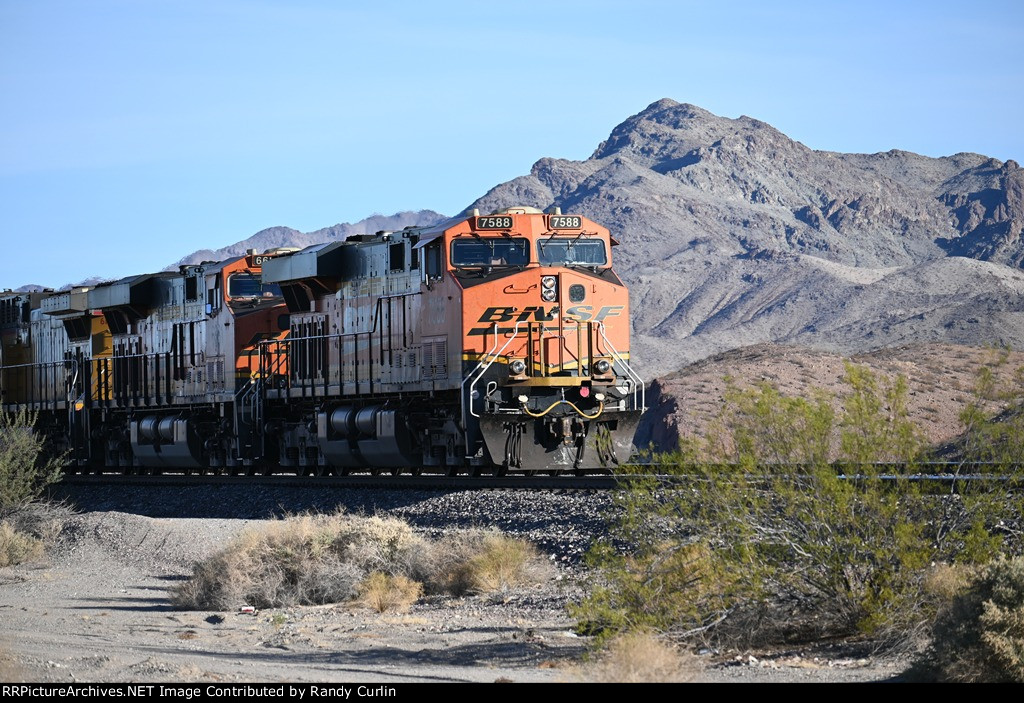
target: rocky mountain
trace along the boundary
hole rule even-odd
[[[176,268],[180,265],[199,263],[203,261],[217,261],[244,254],[251,248],[260,252],[279,247],[304,247],[319,243],[341,240],[352,234],[370,233],[400,230],[407,226],[422,226],[434,224],[447,218],[446,216],[430,210],[404,211],[388,216],[376,214],[355,223],[344,223],[306,233],[287,227],[273,227],[262,230],[246,239],[224,248],[213,250],[205,249],[194,252],[168,268]]]
[[[631,289],[634,332],[633,356],[642,375],[649,379],[727,350],[769,342],[848,354],[913,343],[1006,344],[1024,348],[1024,173],[1018,164],[968,152],[936,159],[898,150],[875,154],[849,154],[812,150],[756,118],[722,118],[698,107],[665,99],[654,103],[616,127],[590,158],[580,161],[543,158],[525,175],[497,186],[469,206],[485,212],[520,204],[584,214],[609,227],[622,244],[616,251],[616,267]],[[194,252],[178,264],[211,260],[283,246],[301,247],[358,233],[437,223],[445,217],[431,210],[380,216],[305,233],[286,227],[271,227],[227,248]]]
[[[810,398],[824,392],[837,413],[851,389],[844,381],[847,361],[863,367],[881,379],[901,376],[907,381],[906,408],[908,418],[918,427],[925,442],[933,447],[952,442],[965,429],[959,416],[969,402],[979,402],[975,389],[980,368],[989,368],[999,389],[1021,389],[1015,370],[1024,366],[1024,351],[998,353],[982,347],[936,343],[923,343],[905,347],[892,347],[849,356],[799,347],[764,344],[726,351],[654,380],[647,391],[648,412],[642,418],[634,441],[638,447],[668,450],[678,447],[681,438],[701,438],[711,434],[725,404],[726,378],[734,379],[735,385],[746,386],[765,380],[786,396]],[[1011,406],[1013,397],[995,396],[980,401],[985,415],[994,416]],[[834,449],[838,449],[838,429]]]
[[[584,214],[609,227],[622,243],[615,253],[618,270],[632,290],[635,359],[648,378],[722,351],[763,342],[779,342],[847,353],[921,341],[1024,344],[1024,248],[1024,173],[1017,163],[965,152],[937,159],[896,150],[878,154],[847,154],[812,150],[756,118],[721,118],[700,108],[665,99],[618,125],[587,161],[540,159],[528,174],[497,186],[471,205],[485,211],[521,204]]]

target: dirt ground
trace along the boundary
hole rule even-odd
[[[167,589],[190,574],[192,564],[258,520],[205,518],[157,518],[116,511],[90,511],[72,517],[45,561],[0,570],[0,678],[6,681],[77,682],[467,682],[571,682],[588,680],[588,666],[581,663],[589,643],[574,634],[564,606],[573,588],[571,570],[541,588],[488,597],[429,598],[403,614],[382,614],[350,605],[290,608],[255,612],[184,612],[172,607]],[[704,653],[699,681],[880,681],[895,678],[906,664],[897,659],[876,659],[845,647],[807,651]]]

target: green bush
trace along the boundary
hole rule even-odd
[[[896,638],[927,623],[935,606],[924,590],[925,567],[934,562],[981,563],[993,557],[1002,547],[999,519],[1013,514],[1013,506],[982,489],[941,496],[924,491],[920,482],[890,476],[897,468],[913,473],[924,446],[906,411],[906,381],[879,379],[865,369],[848,364],[839,412],[834,411],[832,399],[818,392],[809,399],[786,397],[768,383],[745,389],[729,384],[725,405],[707,437],[662,460],[687,478],[685,488],[667,489],[652,480],[635,482],[622,496],[613,542],[598,546],[589,557],[596,571],[593,593],[573,610],[583,629],[607,636],[624,629],[651,628],[678,638],[705,636],[778,640],[861,633]],[[838,453],[839,468],[830,461]]]
[[[1020,368],[1015,371],[1016,383],[1001,385],[998,381],[997,371],[1009,361],[1005,350],[996,350],[994,357],[978,370],[972,396],[958,415],[964,429],[959,442],[959,457],[962,463],[985,463],[991,472],[1018,471],[1024,458],[1024,413],[1021,408],[1024,383],[1024,369]],[[999,412],[992,418],[992,407],[1000,408]]]
[[[918,669],[939,680],[969,682],[1011,682],[1024,683],[1024,558],[1019,557],[1012,559],[1001,559],[983,567],[938,615],[932,629],[933,642]]]
[[[0,515],[5,515],[25,506],[38,497],[47,486],[59,480],[62,474],[63,457],[46,457],[43,436],[34,429],[38,417],[26,411],[15,413],[0,412]]]

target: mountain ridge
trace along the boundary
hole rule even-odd
[[[1024,224],[1024,173],[1017,163],[966,152],[935,158],[896,149],[871,155],[811,150],[765,122],[746,116],[726,118],[689,104],[662,98],[619,124],[585,161],[539,158],[529,173],[494,187],[470,205],[484,212],[525,203],[584,214],[610,228],[622,243],[615,253],[617,272],[630,285],[633,304],[634,357],[648,375],[657,375],[719,352],[751,344],[778,342],[848,353],[913,342],[996,343],[1024,344],[1021,229]]]
[[[418,226],[431,225],[444,220],[446,216],[431,210],[401,211],[391,215],[374,214],[355,223],[342,223],[305,233],[289,227],[279,226],[266,228],[241,241],[218,249],[202,249],[187,255],[165,270],[175,269],[181,265],[200,263],[204,261],[217,261],[245,254],[250,248],[261,252],[278,247],[304,247],[325,242],[344,240],[347,236],[380,231],[396,231],[408,226]]]
[[[697,106],[663,98],[617,124],[586,160],[539,158],[526,174],[494,186],[468,206],[486,212],[522,205],[582,214],[608,227],[622,244],[615,252],[615,268],[631,290],[634,359],[643,376],[650,378],[731,349],[761,343],[794,344],[829,352],[858,353],[896,345],[931,343],[1024,345],[1024,172],[1017,162],[966,152],[934,158],[896,149],[869,155],[813,150],[765,122],[749,116],[724,118]],[[285,246],[306,246],[359,233],[433,224],[446,218],[433,211],[407,211],[303,233],[288,227],[269,227],[229,247],[194,252],[167,268]]]

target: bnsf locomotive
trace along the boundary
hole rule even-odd
[[[338,473],[356,471],[488,473],[609,469],[629,458],[632,436],[644,404],[643,383],[629,364],[629,295],[610,265],[613,239],[607,230],[584,217],[515,207],[485,216],[475,212],[432,226],[357,236],[300,250],[278,250],[55,293],[0,293],[0,390],[5,411],[36,411],[40,428],[82,469],[111,467],[129,474],[171,471]]]

